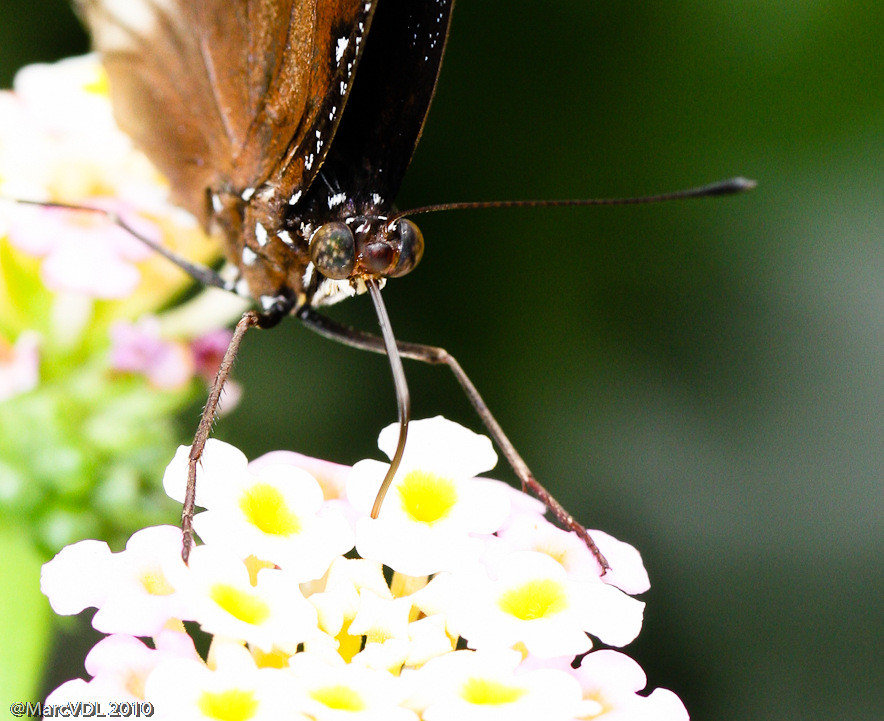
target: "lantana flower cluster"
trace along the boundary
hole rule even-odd
[[[90,680],[71,680],[52,692],[47,704],[103,700],[149,702],[157,718],[245,721],[253,719],[501,720],[644,719],[683,721],[688,717],[678,697],[664,689],[645,692],[646,676],[632,658],[609,648],[628,645],[641,630],[644,604],[633,597],[650,587],[637,550],[599,531],[591,532],[613,568],[604,575],[582,541],[547,521],[541,503],[499,481],[476,477],[497,463],[490,441],[440,417],[412,423],[402,463],[377,520],[370,517],[372,503],[388,466],[372,459],[347,467],[280,450],[250,462],[236,447],[210,439],[198,470],[195,530],[201,542],[192,549],[188,565],[181,560],[181,530],[172,526],[149,527],[134,533],[123,552],[113,553],[104,542],[84,541],[64,549],[43,570],[41,586],[58,614],[75,614],[94,606],[93,627],[106,634],[85,659]],[[184,498],[189,448],[182,446],[166,470],[162,485],[173,499]],[[395,426],[381,433],[379,445],[390,456],[397,440]],[[203,633],[211,638],[206,652],[197,653]]]
[[[133,527],[116,519],[130,517],[146,522],[162,500],[146,480],[161,470],[176,436],[173,415],[205,393],[205,380],[213,376],[230,337],[229,324],[243,309],[241,300],[217,290],[209,304],[200,295],[185,305],[171,306],[193,282],[185,273],[100,213],[18,203],[22,200],[76,205],[113,211],[141,235],[195,261],[213,262],[220,250],[193,218],[171,201],[168,183],[114,123],[106,76],[96,55],[23,68],[15,78],[14,89],[0,94],[0,511],[18,520],[43,552],[91,535],[127,537]],[[236,392],[225,397],[224,410],[232,408]]]

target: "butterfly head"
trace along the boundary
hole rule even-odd
[[[310,257],[317,271],[326,277],[334,280],[398,277],[409,273],[420,261],[424,248],[423,236],[417,226],[405,217],[390,222],[384,217],[353,216],[343,221],[328,222],[319,226],[312,234],[309,241]]]

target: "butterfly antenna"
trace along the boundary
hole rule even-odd
[[[399,436],[396,448],[389,467],[374,502],[371,513],[371,518],[377,518],[386,494],[399,467],[404,452],[410,415],[410,395],[400,355],[387,312],[381,296],[380,288],[376,280],[370,278],[365,280],[376,312],[384,344],[391,368],[397,400],[399,428]]]
[[[736,194],[748,191],[756,187],[756,181],[740,177],[736,177],[707,185],[684,189],[672,192],[639,197],[548,200],[485,201],[467,202],[457,202],[423,206],[395,213],[387,221],[388,227],[402,217],[448,210],[500,208],[567,207],[632,205],[647,204],[686,199],[711,197]]]
[[[114,224],[155,252],[180,268],[198,282],[203,285],[217,287],[229,292],[235,292],[234,284],[227,282],[214,270],[206,266],[193,262],[169,249],[151,238],[139,232],[120,215],[114,211],[102,208],[58,202],[22,199],[0,196],[0,200],[12,202],[20,205],[65,210],[73,212],[84,212],[104,216],[109,222]]]

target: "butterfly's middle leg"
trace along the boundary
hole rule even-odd
[[[603,573],[610,569],[609,564],[586,529],[539,483],[532,472],[508,438],[490,411],[476,388],[456,359],[443,348],[420,344],[396,341],[401,356],[431,364],[443,364],[449,367],[485,426],[521,482],[523,490],[528,489],[551,510],[560,523],[577,534],[585,543],[597,561]],[[307,327],[323,336],[349,346],[382,354],[386,353],[383,340],[380,336],[340,324],[320,314],[310,307],[306,306],[297,311],[296,315]]]

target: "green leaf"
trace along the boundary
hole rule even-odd
[[[47,600],[40,592],[40,568],[44,561],[31,542],[31,535],[18,526],[7,524],[0,530],[0,585],[7,591],[0,595],[0,638],[4,639],[0,647],[0,698],[4,703],[36,700],[47,656],[52,624],[52,614]]]

